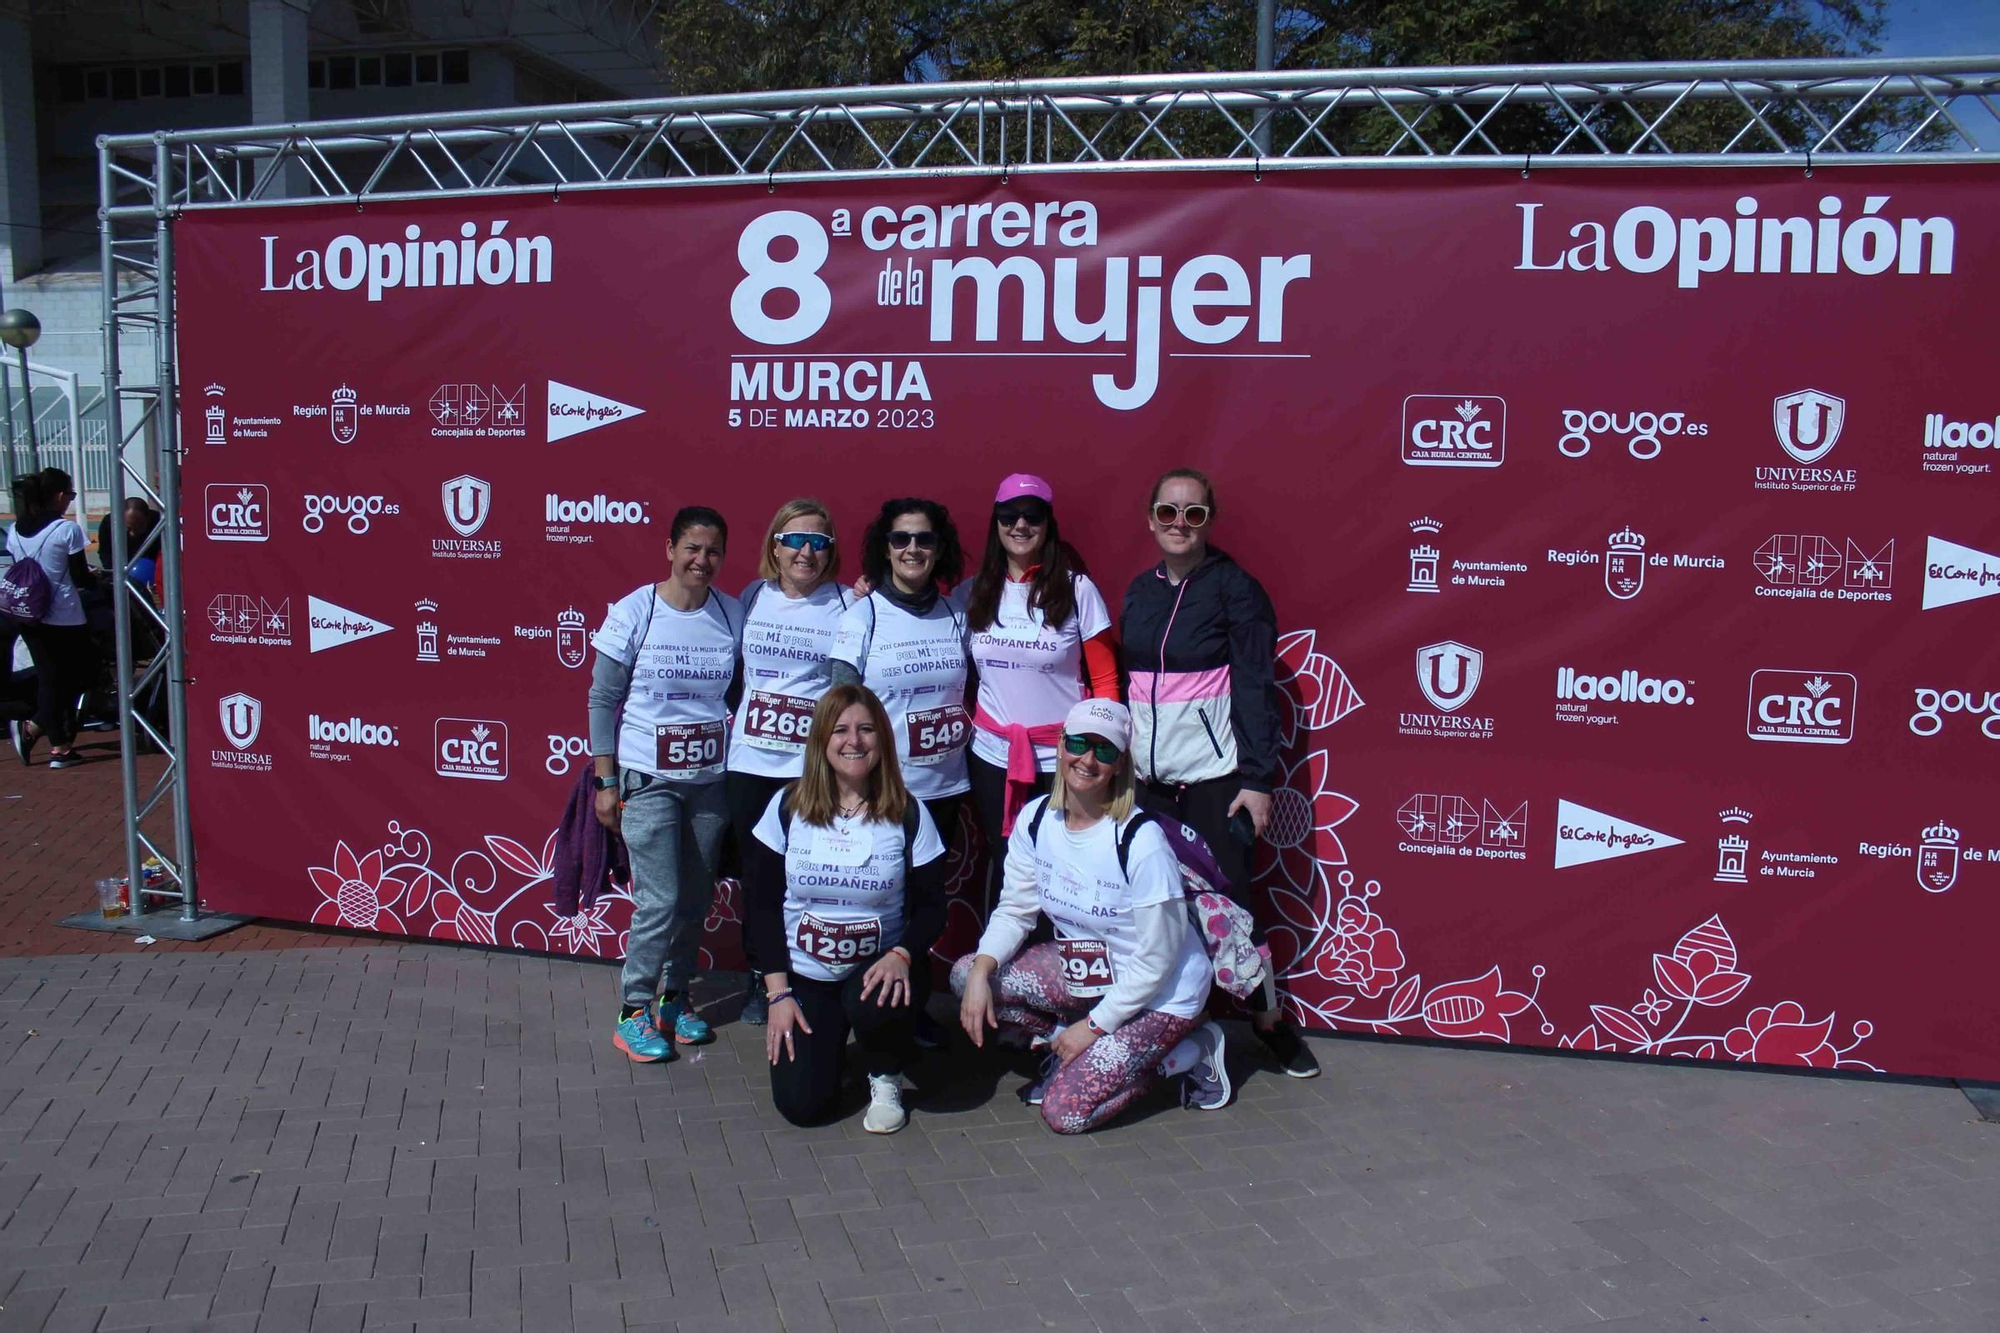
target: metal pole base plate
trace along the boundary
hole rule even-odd
[[[250,923],[254,917],[229,914],[208,914],[191,921],[182,920],[177,912],[166,910],[108,919],[95,910],[87,910],[63,919],[60,925],[101,932],[151,936],[179,941],[201,941]]]

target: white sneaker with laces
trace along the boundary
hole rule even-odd
[[[905,1127],[908,1117],[901,1100],[901,1083],[899,1077],[891,1075],[869,1075],[870,1103],[863,1120],[863,1127],[866,1132],[877,1134],[891,1134]]]

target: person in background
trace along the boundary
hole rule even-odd
[[[151,588],[158,552],[150,552],[142,556],[134,554],[141,543],[157,526],[160,516],[142,497],[128,497],[124,505],[124,516],[129,579]],[[99,522],[97,536],[97,554],[100,568],[110,571],[113,552],[112,535],[112,515],[108,513]]]
[[[843,613],[829,666],[835,684],[864,684],[880,699],[891,724],[901,772],[911,794],[923,802],[947,847],[957,826],[959,806],[970,785],[965,752],[972,724],[964,706],[969,659],[963,613],[943,594],[963,575],[963,556],[958,534],[944,505],[914,497],[886,500],[863,537],[861,563],[872,589]],[[927,960],[913,974],[918,1043],[935,1047],[943,1037],[923,1008],[931,987]]]
[[[910,796],[902,781],[887,716],[879,700],[863,686],[836,685],[818,700],[798,779],[770,798],[745,851],[746,946],[762,979],[769,1008],[766,1046],[774,1104],[787,1121],[801,1126],[821,1122],[839,1099],[848,1036],[855,1036],[869,1085],[869,1104],[861,1125],[867,1133],[892,1134],[907,1123],[899,1082],[913,1051],[914,988],[910,977],[942,930],[944,846],[922,803]]]
[[[729,691],[736,676],[742,618],[740,603],[711,586],[726,554],[727,524],[717,511],[691,505],[676,512],[670,530],[668,579],[643,585],[614,603],[592,641],[597,653],[588,698],[598,820],[625,838],[633,874],[633,913],[621,978],[622,1004],[613,1044],[637,1063],[672,1060],[675,1045],[711,1042],[714,1034],[686,997],[714,887],[728,815],[724,784]]]
[[[1047,793],[1056,764],[1063,719],[1083,696],[1117,698],[1120,687],[1109,610],[1074,549],[1059,534],[1052,487],[1041,477],[1016,473],[1000,482],[981,566],[963,595],[971,657],[979,678],[968,768],[973,806],[995,874],[1018,811],[1034,796]]]
[[[840,619],[852,600],[838,583],[841,554],[831,513],[817,500],[798,497],[779,507],[767,528],[756,578],[743,591],[743,693],[736,710],[728,754],[726,784],[732,830],[739,859],[749,851],[754,831],[775,795],[804,771],[807,741],[817,702],[830,686],[828,659]],[[765,987],[754,967],[749,975],[742,1017],[747,1024],[760,1025],[766,1020]]]
[[[14,719],[9,725],[11,743],[22,764],[29,764],[36,744],[45,737],[50,745],[47,768],[64,770],[84,762],[73,746],[76,728],[75,705],[88,680],[90,657],[86,619],[79,590],[95,586],[96,578],[86,561],[87,542],[81,526],[63,516],[74,499],[73,480],[58,468],[17,477],[13,486],[15,521],[7,536],[6,549],[13,561],[35,561],[47,579],[50,596],[49,608],[39,621],[15,626],[28,647],[36,668],[36,701],[33,719]]]
[[[1008,840],[1002,893],[974,953],[957,961],[951,985],[961,996],[961,1024],[977,1046],[1003,1024],[1048,1040],[1052,1053],[1040,1080],[1025,1091],[1052,1130],[1069,1135],[1093,1129],[1117,1115],[1165,1075],[1190,1074],[1190,1102],[1214,1110],[1230,1099],[1222,1030],[1201,1017],[1214,978],[1210,962],[1189,921],[1180,864],[1158,823],[1137,813],[1131,760],[1132,714],[1117,701],[1088,698],[1069,711],[1051,794],[1029,803]],[[1040,913],[1050,917],[1057,939],[1024,947]]]
[[[1203,473],[1175,468],[1154,482],[1146,518],[1162,557],[1136,577],[1126,591],[1120,622],[1134,723],[1133,757],[1140,781],[1138,797],[1145,809],[1189,825],[1206,841],[1230,882],[1230,896],[1254,916],[1250,879],[1250,850],[1269,824],[1272,788],[1281,777],[1275,672],[1276,622],[1272,605],[1260,582],[1207,540],[1218,511],[1212,485]],[[1311,1079],[1321,1071],[1317,1061],[1282,1015],[1272,982],[1250,1001],[1253,1028],[1288,1076]],[[1253,941],[1266,948],[1262,922]]]

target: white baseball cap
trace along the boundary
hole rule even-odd
[[[1064,722],[1065,733],[1072,735],[1094,735],[1114,744],[1121,750],[1129,750],[1132,732],[1132,717],[1125,705],[1114,700],[1099,698],[1089,698],[1081,701],[1070,710]]]

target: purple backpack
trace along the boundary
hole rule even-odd
[[[0,613],[22,623],[38,623],[48,614],[53,598],[53,591],[45,571],[40,564],[37,549],[15,560],[0,579]],[[46,546],[49,531],[57,525],[51,524],[42,535],[42,545]],[[27,543],[24,537],[19,544],[26,550]]]
[[[1249,913],[1226,895],[1229,882],[1205,840],[1190,826],[1141,811],[1134,814],[1117,836],[1116,846],[1120,870],[1129,877],[1128,859],[1131,845],[1139,829],[1149,823],[1161,829],[1180,866],[1191,926],[1197,932],[1212,965],[1216,985],[1239,1000],[1248,998],[1263,985],[1269,969],[1268,955],[1251,941],[1253,922]],[[1030,821],[1029,837],[1036,841],[1048,803],[1044,799]]]

